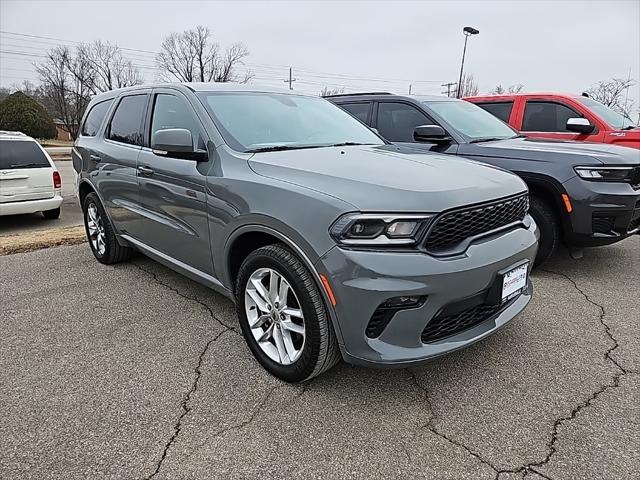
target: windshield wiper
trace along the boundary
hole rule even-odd
[[[486,137],[484,138],[477,138],[470,141],[469,143],[479,143],[493,141],[504,140],[504,138],[492,137]],[[514,138],[516,137],[511,137]]]
[[[330,145],[333,147],[349,146],[368,145],[372,145],[374,144],[369,144],[354,142],[341,142],[343,143],[338,143]]]
[[[10,164],[8,168],[19,168],[38,167],[45,167],[49,165],[44,165],[46,164],[31,162],[33,163]]]
[[[626,126],[621,128],[621,130],[631,130],[636,128],[640,128],[640,126],[634,125],[628,125]]]
[[[293,150],[315,148],[319,148],[323,146],[319,145],[295,146],[287,145],[277,145],[273,146],[269,146],[256,148],[254,149],[246,150],[245,153],[256,153],[269,152],[282,151]]]

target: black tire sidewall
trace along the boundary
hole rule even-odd
[[[537,225],[540,233],[539,246],[534,265],[538,266],[548,259],[555,252],[560,240],[560,234],[557,220],[554,213],[548,205],[542,200],[536,197],[532,197],[529,212],[533,218]]]
[[[304,381],[312,374],[318,361],[320,349],[320,322],[318,317],[322,315],[326,316],[326,311],[319,291],[306,267],[300,262],[294,254],[284,247],[277,247],[283,255],[273,254],[273,248],[266,247],[257,250],[248,256],[240,269],[236,284],[236,305],[241,328],[246,341],[251,351],[265,369],[277,377],[292,383]],[[261,268],[271,268],[284,277],[293,289],[298,300],[304,316],[305,330],[305,343],[300,357],[291,365],[282,365],[271,360],[262,350],[253,336],[246,316],[244,296],[245,288],[251,274]],[[295,271],[302,272],[302,277]],[[316,290],[311,293],[310,289]]]

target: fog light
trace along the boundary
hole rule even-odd
[[[394,297],[387,300],[380,306],[380,308],[391,309],[398,309],[411,308],[419,306],[423,304],[425,297],[421,296],[401,296],[397,297]]]

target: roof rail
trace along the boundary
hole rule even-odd
[[[0,135],[13,136],[19,136],[26,137],[27,135],[21,132],[17,131],[10,131],[0,130]]]
[[[359,92],[357,93],[348,93],[334,94],[323,96],[324,98],[335,97],[355,96],[368,95],[392,95],[392,93],[388,92]]]

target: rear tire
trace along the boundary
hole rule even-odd
[[[558,220],[553,210],[548,203],[536,196],[530,197],[530,208],[529,212],[538,226],[540,233],[539,248],[534,262],[534,266],[538,266],[545,262],[556,250],[560,242],[560,230]]]
[[[115,232],[97,195],[94,192],[87,194],[83,202],[83,214],[87,237],[92,251],[95,257],[100,263],[107,264],[112,264],[122,262],[128,260],[131,256],[132,252],[132,248],[120,245],[115,235]]]
[[[42,212],[43,215],[45,219],[55,219],[59,218],[61,210],[59,207],[58,208],[45,211]]]
[[[307,381],[333,367],[342,358],[330,319],[318,287],[311,274],[295,254],[281,243],[262,247],[252,252],[243,262],[237,276],[235,292],[237,312],[244,338],[256,359],[271,374],[284,381],[295,383]],[[287,315],[288,311],[297,311],[298,315]],[[287,293],[281,295],[283,284]],[[284,305],[277,302],[285,297]],[[271,287],[272,275],[275,280]],[[284,312],[285,316],[279,315],[278,312]]]

